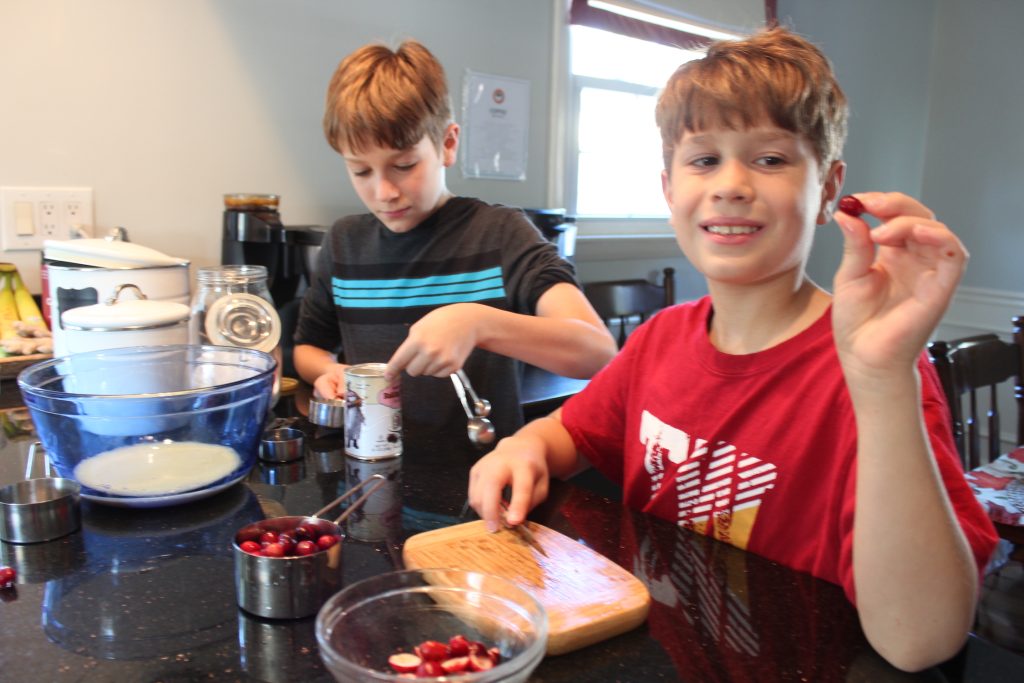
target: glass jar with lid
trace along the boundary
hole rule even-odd
[[[279,344],[281,333],[281,322],[267,283],[268,273],[266,266],[256,265],[231,264],[203,267],[197,271],[197,287],[192,298],[189,337],[191,344],[244,347],[263,351],[272,355],[277,362],[271,407],[276,404],[280,389],[282,352]]]
[[[197,273],[197,288],[192,300],[191,310],[190,337],[192,343],[252,348],[270,353],[278,347],[281,331],[280,320],[268,287],[266,266],[230,264],[200,268]]]

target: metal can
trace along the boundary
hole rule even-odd
[[[345,453],[354,457],[369,460],[397,457],[402,453],[402,431],[400,385],[398,381],[392,384],[387,384],[384,378],[385,363],[367,363],[349,366],[345,371],[345,418],[344,433]]]
[[[401,477],[402,459],[398,457],[371,461],[363,460],[352,457],[345,457],[345,472],[346,486],[350,489],[371,478],[375,475],[383,475],[386,483],[368,497],[366,501],[346,519],[346,530],[349,537],[360,541],[373,542],[385,540],[401,530]]]

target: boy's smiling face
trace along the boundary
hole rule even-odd
[[[816,226],[828,220],[827,207],[840,188],[845,166],[837,161],[823,174],[809,139],[767,123],[756,127],[733,130],[722,126],[699,132],[686,131],[675,147],[670,170],[662,173],[663,189],[677,241],[687,258],[710,281],[734,284],[755,284],[783,277],[799,278],[803,273]]]
[[[452,123],[445,132],[440,151],[426,135],[414,146],[404,150],[375,146],[358,151],[344,150],[343,154],[348,173],[356,193],[367,208],[392,232],[403,233],[412,230],[437,210],[451,196],[445,185],[445,169],[453,164],[456,158],[459,128]]]

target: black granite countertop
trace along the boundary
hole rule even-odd
[[[405,453],[391,462],[367,463],[345,457],[340,433],[310,426],[286,400],[277,407],[281,415],[307,434],[304,458],[284,465],[257,464],[246,481],[213,496],[174,507],[149,509],[119,508],[83,502],[81,531],[54,541],[30,545],[0,544],[0,563],[18,568],[17,589],[0,592],[0,681],[331,681],[317,653],[313,618],[267,621],[237,608],[231,543],[235,531],[267,516],[312,513],[376,470],[393,479],[366,514],[350,517],[342,554],[342,584],[401,567],[401,545],[410,535],[472,519],[464,510],[467,470],[478,454],[462,434],[405,435]],[[530,680],[547,683],[686,681],[1024,681],[1024,659],[973,636],[957,659],[913,676],[890,668],[865,641],[854,612],[840,588],[620,506],[612,486],[587,478],[554,485],[551,498],[530,517],[592,547],[644,580],[654,600],[645,626],[573,653],[545,659]],[[32,426],[14,414],[0,450],[0,485],[23,478]]]

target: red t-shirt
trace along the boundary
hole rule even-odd
[[[635,331],[620,354],[563,408],[562,420],[580,451],[596,469],[622,485],[626,504],[840,585],[853,600],[852,548],[855,495],[856,429],[852,407],[834,345],[830,311],[798,335],[765,351],[741,356],[721,353],[710,344],[707,331],[712,302],[707,298],[666,309]],[[994,528],[964,481],[952,437],[946,404],[937,376],[922,352],[919,362],[925,420],[938,466],[952,503],[981,571],[996,543]]]

